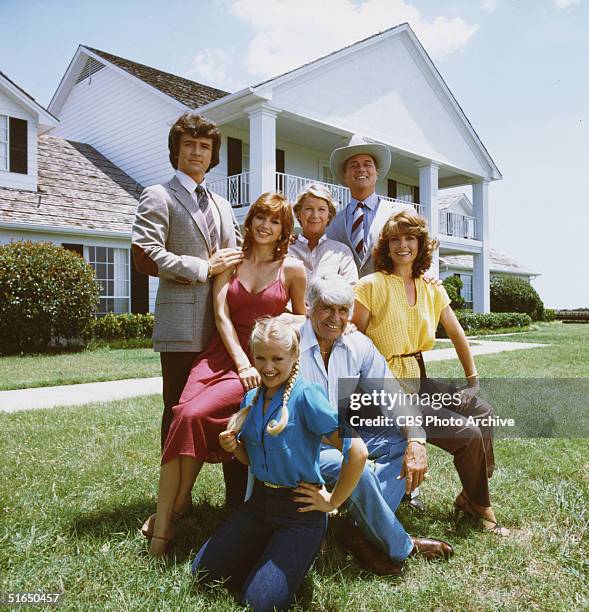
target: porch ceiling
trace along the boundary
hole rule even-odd
[[[276,129],[276,141],[288,142],[323,152],[328,159],[334,149],[345,146],[349,141],[351,134],[343,130],[305,118],[287,113],[280,113],[277,118]],[[391,147],[392,158],[391,169],[392,174],[404,176],[418,182],[419,173],[418,164],[426,160],[404,153]],[[442,165],[439,169],[439,187],[447,187],[467,184],[472,182],[472,178],[458,172],[453,168]],[[245,131],[249,131],[249,120],[246,115],[242,115],[225,124],[230,125]]]

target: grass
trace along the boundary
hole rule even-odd
[[[537,330],[506,336],[477,337],[477,340],[490,340],[500,342],[536,342],[550,345],[536,349],[528,349],[488,355],[476,356],[475,360],[480,377],[555,378],[571,378],[576,377],[589,378],[589,326],[581,324],[538,323]],[[427,364],[428,374],[433,377],[446,378],[463,378],[462,368],[457,360],[432,362]]]
[[[32,355],[0,357],[0,390],[17,389],[125,379],[151,377],[160,375],[159,355],[150,348],[116,348],[103,344],[94,350],[68,351]]]
[[[189,564],[202,543],[226,515],[222,508],[223,488],[220,466],[206,465],[192,493],[198,513],[181,524],[167,563],[150,559],[137,529],[155,506],[159,457],[158,448],[161,402],[158,396],[102,404],[0,415],[2,467],[0,485],[0,591],[64,591],[63,604],[66,610],[239,610],[234,600],[222,586],[206,588],[194,584],[189,574]],[[497,440],[495,451],[497,468],[490,486],[499,520],[514,530],[514,536],[504,540],[485,534],[453,513],[452,501],[460,487],[449,456],[430,446],[430,478],[422,489],[429,511],[420,517],[402,505],[397,515],[410,533],[442,538],[455,545],[455,557],[448,563],[429,563],[411,558],[401,579],[382,578],[362,573],[351,557],[337,549],[334,534],[343,527],[342,515],[330,521],[329,553],[318,560],[305,580],[296,609],[333,612],[339,610],[552,610],[587,609],[589,605],[587,546],[589,487],[589,441],[576,439]],[[586,377],[589,360],[589,325],[546,325],[529,334],[529,340],[552,343],[549,347],[478,357],[477,366],[485,375],[562,376]],[[440,376],[457,369],[453,362],[428,363],[431,375]]]
[[[201,544],[226,515],[221,505],[223,486],[220,466],[205,466],[193,493],[198,514],[182,523],[168,563],[154,561],[146,555],[146,543],[136,532],[155,504],[158,464],[159,397],[2,416],[2,482],[0,489],[3,512],[0,540],[0,590],[5,591],[64,591],[63,603],[68,610],[239,610],[222,587],[204,589],[192,583],[188,565]],[[583,544],[589,519],[588,444],[585,440],[498,441],[496,451],[498,468],[491,485],[500,520],[519,529],[513,538],[503,540],[479,532],[474,525],[453,515],[452,500],[460,486],[448,456],[434,448],[430,449],[431,477],[422,490],[428,505],[428,514],[419,517],[403,506],[398,514],[409,532],[446,539],[455,546],[455,557],[448,564],[431,564],[411,558],[402,579],[381,578],[362,573],[352,559],[337,548],[333,534],[343,527],[342,516],[332,521],[329,537],[329,554],[319,560],[306,579],[299,600],[299,610],[413,610],[580,609],[588,604]]]

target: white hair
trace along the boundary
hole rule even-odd
[[[330,277],[314,279],[309,286],[307,292],[306,300],[311,312],[321,305],[336,306],[348,306],[352,310],[354,302],[354,291],[352,286],[347,280],[340,276],[332,276]]]

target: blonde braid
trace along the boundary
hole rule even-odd
[[[278,421],[272,419],[268,424],[266,429],[267,433],[273,436],[276,436],[283,431],[288,423],[288,418],[289,416],[287,406],[288,401],[299,371],[299,362],[297,361],[294,365],[288,380],[286,384],[283,396],[280,418]]]
[[[227,426],[227,430],[232,430],[238,433],[242,429],[244,422],[253,406],[256,403],[262,388],[262,385],[257,388],[252,400],[250,404],[246,407],[242,409],[237,412],[231,417]]]

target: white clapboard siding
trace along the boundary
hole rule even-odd
[[[0,91],[0,115],[27,120],[28,138],[28,160],[27,175],[0,170],[0,186],[10,188],[37,191],[37,143],[38,117],[6,95]]]
[[[146,186],[168,180],[173,171],[168,161],[167,139],[170,126],[181,113],[177,105],[149,92],[140,84],[117,73],[107,66],[87,79],[74,86],[60,114],[60,125],[51,133],[65,138],[90,144],[142,185]]]

